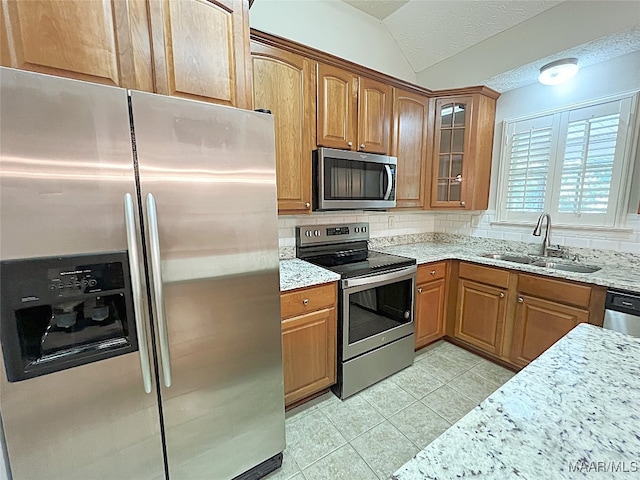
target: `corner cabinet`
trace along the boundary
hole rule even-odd
[[[473,210],[487,209],[488,205],[496,99],[479,93],[466,96],[449,96],[437,98],[435,102],[435,123],[433,149],[433,162],[431,176],[431,208],[441,208]]]
[[[416,350],[425,346],[445,336],[446,284],[447,262],[439,262],[437,263],[418,266],[415,323],[415,346]]]
[[[317,145],[320,146],[373,153],[389,154],[391,108],[391,87],[383,83],[363,77],[359,77],[345,70],[318,62],[317,74]]]
[[[289,406],[336,383],[337,359],[336,283],[281,293],[282,337],[285,405]]]
[[[426,178],[426,171],[430,133],[428,126],[430,122],[430,101],[429,97],[394,88],[393,93],[393,111],[391,155],[397,157],[397,168],[396,172],[397,180],[396,197],[397,207],[420,208],[424,207],[424,197]]]
[[[302,214],[311,212],[311,161],[315,138],[315,63],[304,57],[279,49],[251,41],[251,53],[253,77],[253,104],[255,108],[270,110],[274,116],[275,128],[277,191],[279,213]]]
[[[251,108],[251,74],[247,67],[249,58],[248,0],[149,0],[151,29],[153,45],[156,93],[188,98],[244,108]]]

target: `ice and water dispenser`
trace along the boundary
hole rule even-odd
[[[0,265],[0,337],[8,382],[19,381],[136,351],[137,343],[127,252],[115,252],[102,254],[3,261]]]

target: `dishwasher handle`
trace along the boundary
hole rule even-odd
[[[636,295],[627,293],[612,291],[607,292],[605,307],[608,310],[613,310],[640,317],[640,295]]]

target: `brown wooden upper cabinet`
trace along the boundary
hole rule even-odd
[[[438,98],[435,103],[435,119],[431,195],[431,208],[452,208],[471,210],[487,209],[488,205],[495,113],[495,99],[478,93],[465,96],[454,96]]]
[[[152,86],[151,67],[138,73],[147,77],[136,80],[136,61],[150,53],[149,33],[140,35],[139,24],[142,20],[142,31],[146,26],[146,5],[141,1],[125,2],[114,2],[110,0],[22,1],[10,0],[1,4],[2,20],[0,28],[0,62],[5,66],[115,86],[134,88]]]
[[[396,175],[397,179],[396,196],[397,207],[423,208],[424,204],[425,180],[426,175],[429,131],[428,127],[430,120],[429,98],[425,96],[395,88],[393,88],[393,115],[391,155],[397,157],[397,166]]]
[[[318,63],[317,72],[317,145],[342,149],[374,153],[389,154],[391,107],[391,86],[380,82],[356,75],[336,67]]]
[[[153,43],[156,90],[159,93],[245,108],[251,108],[250,73],[247,69],[249,28],[248,23],[248,0],[150,0],[150,18]]]
[[[0,32],[0,63],[5,66],[111,85],[184,97],[247,108],[251,107],[250,71],[247,66],[249,43],[248,0],[133,0],[127,1],[95,0],[47,0],[19,1],[9,0],[2,3],[2,25]]]
[[[255,108],[270,109],[274,117],[275,129],[277,189],[279,213],[311,213],[311,160],[315,136],[315,62],[296,54],[251,41],[251,51],[253,78],[253,104]]]

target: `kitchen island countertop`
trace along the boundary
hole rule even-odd
[[[512,478],[531,479],[619,478],[623,479],[636,478],[640,471],[640,340],[635,338],[586,324],[580,324],[553,346],[441,435],[395,473],[391,479],[408,480],[468,478],[501,479]]]

